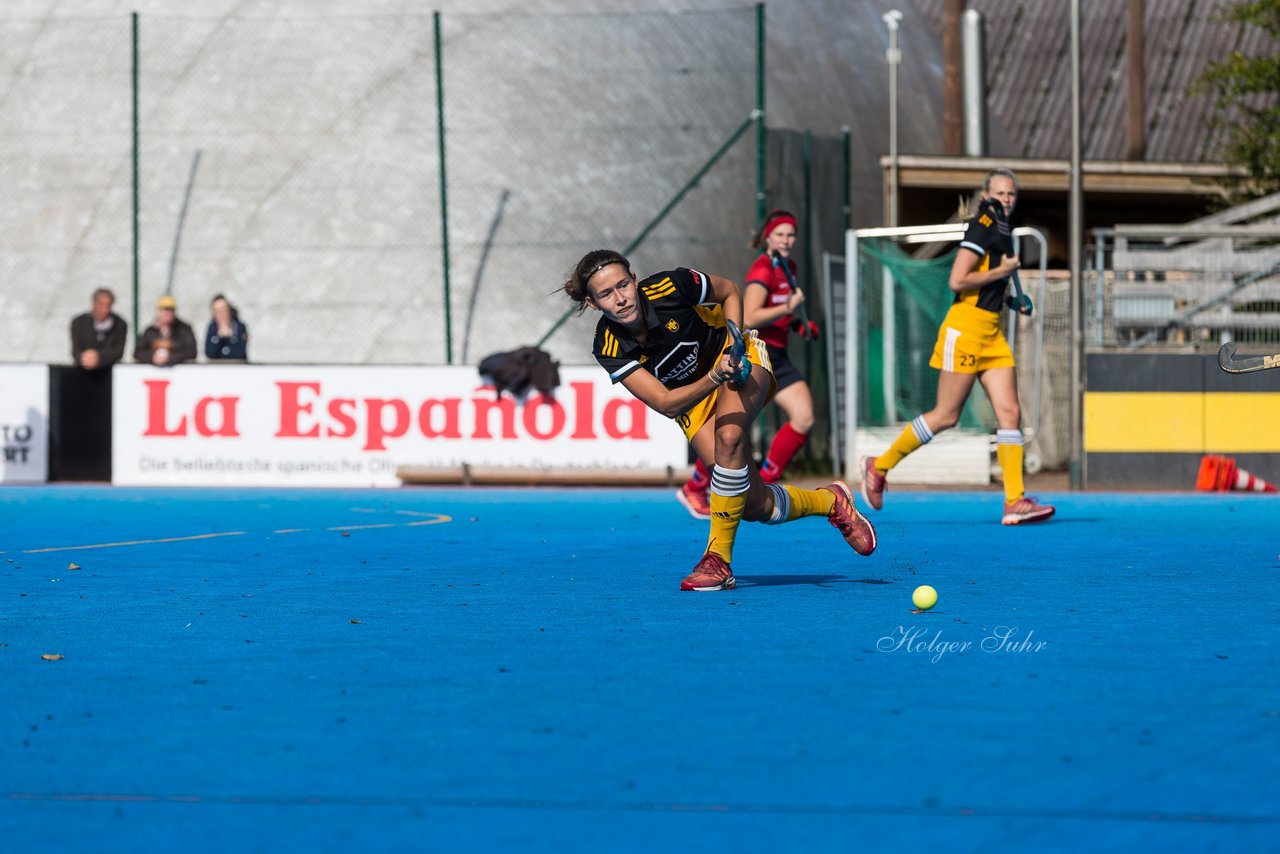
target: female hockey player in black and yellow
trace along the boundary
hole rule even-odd
[[[1054,515],[1054,508],[1023,494],[1023,443],[1014,356],[999,326],[1006,299],[1006,290],[1020,263],[1013,250],[1009,218],[1017,201],[1018,183],[1013,172],[1002,167],[987,174],[976,215],[969,223],[950,273],[949,286],[956,296],[940,328],[930,365],[940,371],[935,408],[915,418],[880,457],[862,459],[862,496],[873,509],[881,509],[886,483],[886,473],[911,453],[957,422],[976,379],[981,381],[994,409],[997,421],[997,458],[1003,474],[1005,499],[1001,522],[1006,525],[1043,521]],[[1025,314],[1031,314],[1031,302],[1019,291],[1009,305]]]
[[[731,589],[736,583],[730,568],[737,528],[741,520],[779,524],[807,516],[825,516],[859,554],[870,555],[877,545],[873,526],[857,511],[849,486],[839,481],[812,491],[763,482],[750,453],[750,426],[766,402],[774,384],[766,349],[752,331],[738,333],[744,307],[737,283],[682,266],[637,280],[626,257],[612,250],[595,250],[581,258],[562,288],[582,311],[588,307],[600,311],[592,353],[608,375],[651,409],[678,422],[694,450],[712,472],[710,532],[705,553],[680,589],[705,591]]]

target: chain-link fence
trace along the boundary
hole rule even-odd
[[[4,342],[3,361],[70,361],[68,325],[73,315],[89,310],[91,291],[106,286],[125,298],[116,307],[128,316],[132,270],[131,115],[131,28],[129,16],[100,19],[46,21],[0,20],[0,89],[4,94],[4,109],[0,109],[0,186],[5,187],[5,204],[0,205],[0,328]]]
[[[1086,342],[1090,347],[1129,350],[1152,348],[1216,351],[1224,341],[1273,345],[1280,342],[1280,226],[1274,217],[1264,224],[1240,226],[1131,226],[1092,230],[1092,267],[1084,276],[1084,310]]]
[[[488,353],[540,341],[564,362],[589,362],[589,323],[584,319],[557,325],[569,303],[556,289],[578,256],[600,246],[631,249],[638,272],[682,264],[734,276],[756,216],[760,9],[744,8],[676,13],[234,18],[125,17],[0,23],[0,84],[7,93],[0,169],[15,197],[2,214],[0,302],[9,361],[65,361],[69,356],[68,321],[88,308],[93,288],[110,287],[133,333],[150,322],[155,299],[169,290],[201,339],[212,296],[225,293],[250,327],[252,361],[310,363],[475,363]]]

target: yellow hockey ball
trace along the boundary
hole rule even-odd
[[[932,586],[926,585],[921,585],[915,589],[912,595],[912,602],[920,611],[926,611],[934,607],[938,600],[938,595],[936,590]]]

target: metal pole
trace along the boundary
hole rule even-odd
[[[446,352],[447,364],[452,364],[450,263],[449,246],[445,122],[442,57],[441,20],[441,12],[433,12],[438,134],[439,188],[441,212],[443,281],[443,291]]]
[[[766,212],[766,141],[765,108],[765,5],[762,1],[756,5],[757,38],[757,101],[755,114],[757,151],[757,185],[756,190],[757,222],[763,223]]]
[[[889,67],[889,137],[890,179],[888,213],[888,227],[897,227],[899,222],[898,128],[897,112],[898,86],[898,66],[901,60],[898,38],[899,23],[903,16],[899,10],[894,9],[881,15],[889,30],[889,45],[886,56]]]
[[[859,410],[860,370],[859,348],[862,340],[860,325],[860,263],[857,233],[850,229],[846,234],[845,262],[846,276],[845,309],[846,319],[844,332],[845,360],[844,383],[844,465],[846,478],[852,478],[858,457],[857,438]]]
[[[1083,418],[1084,369],[1085,365],[1082,329],[1082,281],[1081,277],[1083,222],[1081,114],[1081,17],[1080,0],[1070,0],[1071,106],[1071,154],[1069,200],[1069,246],[1072,367],[1070,484],[1073,489],[1081,489],[1084,485]]]
[[[135,345],[140,337],[139,321],[140,279],[140,206],[139,103],[139,14],[135,12],[132,15],[132,75],[131,79],[132,99],[132,275],[132,300],[133,304],[132,319]]]
[[[851,129],[847,125],[841,127],[842,147],[842,164],[843,170],[842,177],[843,227],[845,231],[851,228],[851,175]]]
[[[987,156],[987,126],[986,107],[984,18],[978,10],[970,9],[963,14],[963,41],[964,153],[969,156]]]

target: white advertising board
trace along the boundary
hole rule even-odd
[[[167,368],[127,364],[115,367],[113,406],[113,483],[124,485],[396,486],[398,466],[482,466],[632,469],[661,469],[686,465],[687,444],[677,424],[649,410],[597,367],[560,368],[561,385],[550,399],[534,391],[522,402],[483,384],[474,366],[447,367],[195,365]]]
[[[47,481],[48,463],[49,409],[49,368],[45,365],[0,365],[0,483],[41,483]]]

